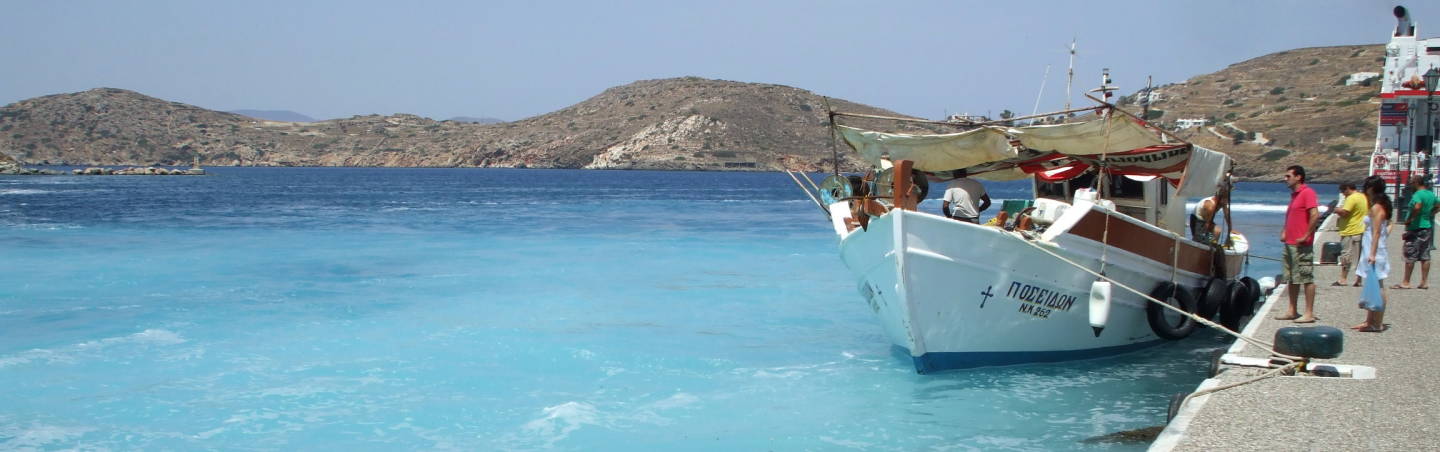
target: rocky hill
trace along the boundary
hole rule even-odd
[[[825,97],[789,86],[687,78],[641,81],[614,88],[562,110],[516,121],[488,124],[436,120],[407,114],[362,116],[315,122],[269,121],[160,100],[129,91],[108,88],[29,99],[0,108],[0,150],[30,164],[57,163],[104,165],[188,164],[197,157],[204,165],[515,167],[626,169],[725,170],[826,169],[833,165]],[[1210,119],[1208,126],[1177,131],[1182,138],[1236,156],[1240,177],[1276,181],[1287,164],[1304,164],[1316,180],[1355,180],[1366,172],[1366,159],[1375,142],[1379,83],[1347,86],[1341,81],[1354,72],[1379,72],[1384,46],[1369,45],[1298,49],[1259,57],[1180,83],[1156,87],[1160,99],[1152,103],[1151,119],[1173,127],[1179,119]],[[834,110],[895,116],[893,112],[837,99],[827,100]],[[912,131],[915,126],[849,119],[846,124]],[[851,153],[841,151],[842,168],[859,168]],[[1139,113],[1133,94],[1125,108]]]
[[[264,110],[243,109],[239,110],[231,110],[227,112],[263,120],[295,122],[315,122],[315,118],[297,112],[286,110]]]
[[[24,100],[0,109],[0,150],[30,164],[57,163],[96,165],[188,164],[197,157],[205,165],[515,167],[622,169],[734,170],[815,169],[830,167],[832,161],[824,98],[808,91],[784,86],[691,78],[640,81],[606,90],[595,97],[556,112],[512,122],[484,124],[434,120],[409,114],[360,116],[308,123],[268,121],[160,100],[129,91],[107,88]],[[835,109],[885,115],[896,113],[831,98],[830,103]],[[854,167],[857,163],[846,153],[844,167]]]
[[[1352,73],[1382,71],[1384,45],[1362,45],[1298,49],[1272,54],[1237,63],[1217,72],[1193,77],[1185,82],[1156,88],[1162,99],[1152,104],[1151,119],[1171,127],[1180,119],[1208,119],[1209,126],[1182,130],[1177,135],[1196,144],[1231,154],[1237,161],[1237,174],[1246,179],[1278,181],[1289,164],[1305,165],[1313,180],[1360,181],[1368,170],[1368,158],[1374,147],[1378,118],[1380,81],[1349,86],[1343,83]],[[1139,112],[1140,108],[1132,104],[1126,108]]]
[[[485,117],[478,117],[458,116],[447,119],[449,121],[467,123],[490,124],[501,123],[506,121],[497,118]]]

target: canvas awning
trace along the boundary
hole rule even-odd
[[[1161,176],[1178,185],[1192,164],[1201,163],[1205,166],[1203,179],[1223,176],[1228,166],[1228,156],[1185,143],[1166,143],[1157,132],[1130,117],[1113,117],[1078,123],[1015,127],[987,126],[960,133],[932,135],[897,134],[869,131],[846,126],[837,126],[844,140],[867,161],[878,167],[886,154],[890,160],[912,160],[918,170],[946,178],[963,174],[987,180],[1014,180],[1033,175],[1047,181],[1061,181],[1077,176],[1096,166],[1104,166],[1109,173],[1142,176]]]

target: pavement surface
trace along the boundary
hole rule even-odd
[[[1338,358],[1315,362],[1374,367],[1374,380],[1307,376],[1279,376],[1193,398],[1152,445],[1151,451],[1324,450],[1440,450],[1440,308],[1440,289],[1418,290],[1393,290],[1388,287],[1402,281],[1404,269],[1400,238],[1403,227],[1393,227],[1388,244],[1392,269],[1385,283],[1388,302],[1384,320],[1389,329],[1379,333],[1360,333],[1348,328],[1364,321],[1365,312],[1357,307],[1360,287],[1334,287],[1340,269],[1334,265],[1316,267],[1316,325],[1329,325],[1344,330],[1344,350]],[[1253,337],[1272,344],[1277,328],[1306,325],[1272,319],[1288,310],[1288,296],[1281,285],[1248,327]],[[1218,375],[1199,386],[1212,387],[1248,380],[1266,372],[1262,369],[1223,365]],[[1254,345],[1247,345],[1234,354],[1248,357],[1267,358],[1270,352]],[[1412,285],[1419,280],[1418,264],[1412,276]],[[1304,293],[1299,294],[1300,311],[1304,309]],[[1440,275],[1431,275],[1431,286],[1440,280]]]

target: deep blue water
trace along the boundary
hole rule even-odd
[[[0,449],[278,449],[327,450],[490,449],[643,450],[868,449],[872,450],[1141,449],[1147,446],[1079,443],[1092,436],[1162,424],[1170,394],[1190,390],[1204,377],[1208,353],[1224,344],[1209,332],[1137,353],[1097,360],[916,375],[908,358],[889,345],[837,256],[837,241],[821,213],[784,174],[461,169],[212,168],[206,177],[0,177]],[[1262,255],[1278,256],[1278,223],[1288,193],[1281,184],[1241,184],[1235,218]],[[993,198],[1019,197],[1028,187],[992,183]],[[1276,266],[1255,260],[1252,275],[1274,274]],[[1335,188],[1316,187],[1326,200]]]

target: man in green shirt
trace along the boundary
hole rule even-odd
[[[1364,231],[1363,221],[1368,212],[1366,196],[1355,188],[1354,184],[1348,183],[1341,183],[1339,187],[1343,200],[1340,207],[1335,210],[1337,216],[1337,227],[1340,235],[1341,253],[1339,257],[1340,270],[1339,279],[1333,286],[1344,286],[1352,268],[1358,268],[1355,258],[1361,254],[1360,240]],[[1358,275],[1354,285],[1359,286],[1361,282]]]
[[[1430,266],[1430,252],[1433,241],[1433,223],[1432,218],[1435,214],[1436,198],[1428,181],[1421,177],[1413,177],[1410,182],[1411,187],[1415,190],[1410,199],[1409,210],[1410,214],[1404,235],[1404,245],[1405,269],[1402,283],[1391,288],[1398,289],[1409,289],[1412,270],[1416,261],[1420,261],[1421,273],[1417,289],[1428,289],[1428,273]]]

